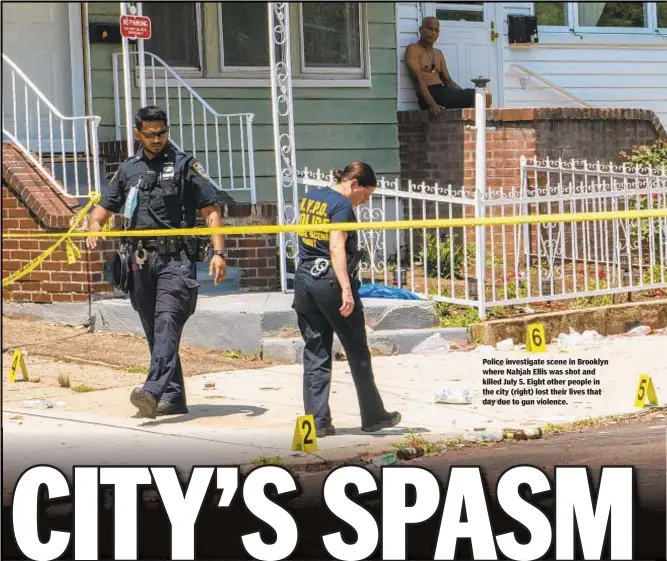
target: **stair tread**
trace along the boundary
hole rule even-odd
[[[412,334],[429,332],[436,333],[459,333],[463,334],[468,332],[468,328],[464,327],[430,327],[428,328],[411,328],[371,331],[367,332],[368,336],[371,337],[375,336],[384,337],[399,334]],[[288,336],[286,337],[272,336],[270,337],[265,337],[263,341],[269,341],[278,340],[282,341],[289,340],[296,340],[300,341],[303,339],[299,336]]]

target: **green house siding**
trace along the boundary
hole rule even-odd
[[[367,3],[367,25],[372,87],[293,87],[296,155],[297,169],[327,169],[343,166],[354,160],[365,160],[371,164],[379,175],[394,176],[399,173],[398,140],[396,114],[397,100],[395,7],[393,3]],[[258,202],[276,201],[275,161],[270,87],[196,87],[196,92],[220,113],[253,113],[254,159]],[[116,139],[112,62],[112,53],[121,51],[121,44],[90,44],[93,112],[101,116],[100,141]],[[119,17],[118,3],[89,3],[89,21],[94,22],[117,22]],[[171,134],[178,140],[176,89],[170,88]],[[217,25],[205,16],[204,33],[217,32]],[[232,195],[239,201],[249,201],[249,192],[241,191]],[[189,104],[184,106],[183,125],[191,123]],[[185,133],[184,148],[190,152],[192,146],[189,128]],[[139,107],[139,94],[135,87],[133,91],[133,112]],[[209,132],[209,148],[210,166],[214,167],[211,139],[216,140]],[[195,123],[203,123],[202,111],[195,111]],[[198,149],[204,145],[200,127],[197,142]],[[206,157],[197,151],[197,155],[206,166]],[[235,160],[235,176],[242,165]],[[147,100],[152,101],[151,90],[147,87]],[[226,132],[221,140],[226,147]],[[122,96],[122,72],[120,86]]]

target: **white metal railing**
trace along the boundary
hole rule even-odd
[[[482,246],[476,242],[475,228],[452,227],[391,230],[360,230],[360,248],[364,253],[360,274],[362,281],[406,288],[426,299],[478,307],[481,295],[484,309],[502,306],[575,299],[667,288],[667,218],[596,220],[566,223],[558,219],[559,214],[574,212],[598,212],[667,207],[667,170],[639,170],[625,166],[604,165],[600,163],[526,160],[522,158],[524,183],[519,187],[487,191],[482,198],[482,217],[506,217],[549,214],[554,220],[547,224],[485,226]],[[474,217],[477,200],[474,188],[457,189],[408,181],[403,186],[398,179],[391,181],[382,178],[368,203],[359,208],[357,215],[360,222]],[[301,184],[307,188],[331,184],[331,174],[305,170],[299,173]]]
[[[359,248],[363,254],[358,277],[364,281],[407,289],[423,297],[446,302],[475,305],[475,266],[474,255],[476,238],[474,229],[449,227],[432,229],[359,230]],[[475,216],[475,191],[428,185],[409,181],[403,188],[400,179],[389,180],[379,177],[377,187],[367,203],[358,208],[357,217],[360,222],[373,222],[471,217]],[[311,172],[306,168],[298,174],[304,189],[332,184],[332,173],[319,170]],[[432,283],[425,289],[424,278],[430,279],[434,274],[438,280]],[[455,271],[455,275],[449,275],[450,271]]]
[[[77,197],[87,197],[91,191],[100,192],[98,144],[98,127],[102,118],[97,116],[66,117],[58,110],[15,63],[3,53],[3,71],[2,120],[3,140],[9,140],[35,165],[43,171],[45,177],[54,188],[66,195]]]
[[[512,64],[511,66],[533,77],[542,82],[566,96],[586,107],[594,107],[592,104],[573,94],[566,89],[554,83],[543,76],[542,75],[519,64]]]
[[[170,126],[170,139],[179,149],[195,156],[206,170],[212,182],[218,189],[228,191],[250,191],[251,202],[256,204],[255,166],[254,161],[253,124],[254,113],[222,114],[213,109],[179,74],[157,55],[143,51],[144,77],[140,74],[139,52],[130,52],[130,73],[134,87],[126,86],[123,77],[123,53],[114,53],[112,57],[116,136],[116,140],[128,140],[128,145],[133,142],[131,135],[132,123],[127,123],[128,117],[134,118],[133,103],[138,109],[141,96],[141,86],[145,87],[145,97],[148,103],[162,107],[166,111]],[[128,132],[123,137],[123,128]]]

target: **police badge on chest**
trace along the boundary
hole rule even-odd
[[[174,164],[170,162],[165,163],[162,171],[160,174],[159,183],[164,195],[167,196],[176,195],[177,190],[176,185]]]

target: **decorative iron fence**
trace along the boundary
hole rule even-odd
[[[520,187],[488,191],[478,198],[474,188],[459,188],[382,179],[368,203],[358,208],[357,217],[362,224],[386,221],[475,217],[475,205],[481,205],[481,216],[498,219],[498,225],[484,226],[483,245],[476,242],[475,227],[415,228],[388,230],[360,229],[360,247],[364,256],[360,273],[361,282],[378,283],[407,289],[427,299],[481,308],[481,317],[492,307],[582,298],[667,288],[667,218],[595,220],[576,222],[558,221],[559,214],[579,212],[591,213],[649,208],[667,208],[667,173],[663,170],[640,170],[597,163],[522,160],[522,183]],[[331,184],[331,173],[311,172],[306,169],[298,174],[305,189]],[[511,224],[511,218],[519,216],[544,216],[554,216],[550,223]],[[296,245],[296,236],[292,234],[292,246]],[[557,181],[548,176],[557,174]]]
[[[2,124],[3,138],[10,141],[34,164],[44,172],[45,179],[57,190],[63,194],[75,197],[87,197],[90,192],[100,192],[98,145],[98,129],[101,118],[97,116],[68,117],[62,114],[28,77],[7,55],[3,54],[3,67]]]

